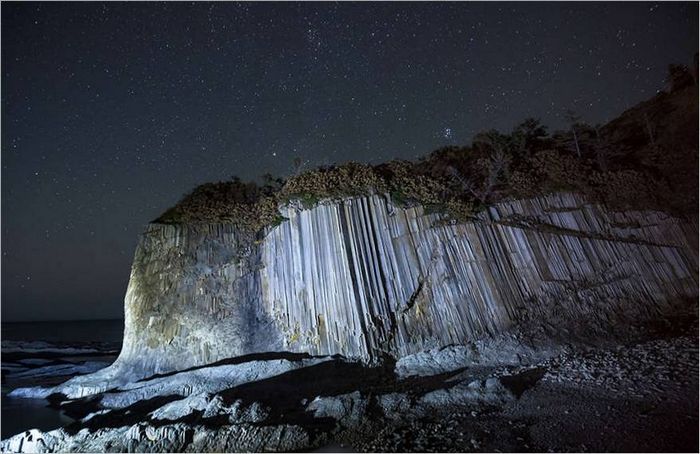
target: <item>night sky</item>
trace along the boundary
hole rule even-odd
[[[354,160],[375,163],[395,158],[416,158],[446,144],[467,144],[476,132],[492,128],[507,130],[530,115],[555,128],[563,127],[565,110],[571,109],[591,123],[604,122],[663,88],[668,63],[690,63],[698,42],[698,3],[475,3],[281,3],[108,3],[2,3],[2,320],[120,318],[135,244],[144,226],[198,184],[238,176],[251,180],[266,172],[288,175],[297,156],[310,166]]]

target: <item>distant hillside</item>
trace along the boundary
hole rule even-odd
[[[201,185],[153,222],[160,223],[233,223],[247,228],[252,232],[283,221],[276,207],[295,199],[309,208],[321,199],[381,193],[389,193],[394,203],[401,206],[422,205],[431,211],[441,212],[458,221],[466,220],[487,206],[505,199],[536,196],[562,190],[575,191],[590,199],[604,202],[615,210],[651,209],[664,211],[677,216],[698,218],[698,78],[687,68],[671,64],[670,88],[628,110],[606,125],[594,126],[580,122],[572,114],[570,129],[551,133],[536,119],[527,119],[508,134],[493,130],[478,134],[470,146],[442,148],[415,162],[394,161],[374,166],[352,162],[297,173],[286,180],[266,175],[262,184],[235,180]]]

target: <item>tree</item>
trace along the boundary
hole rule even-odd
[[[547,129],[538,119],[532,118],[527,118],[514,129],[512,136],[521,136],[524,140],[524,147],[531,151],[539,145],[542,141],[548,137]]]
[[[493,129],[488,131],[479,133],[474,137],[473,142],[475,146],[488,155],[490,155],[494,153],[505,154],[509,152],[512,144],[511,139],[508,135],[503,134],[496,130]]]
[[[308,161],[303,161],[302,158],[297,156],[293,160],[293,175],[297,176],[301,174],[308,163]]]
[[[654,123],[652,123],[651,119],[646,109],[643,113],[643,118],[645,125],[645,130],[648,136],[649,142],[651,145],[655,145],[655,139],[656,127]]]
[[[566,120],[569,122],[574,141],[576,152],[578,157],[581,158],[582,155],[576,128],[580,121],[580,117],[571,110],[567,110],[565,116]]]
[[[262,185],[261,190],[265,195],[271,195],[277,192],[281,189],[284,184],[284,179],[274,176],[270,173],[266,173],[261,176],[262,181]]]
[[[547,148],[550,139],[547,133],[547,128],[541,124],[539,120],[532,118],[528,118],[514,128],[509,140],[509,152],[513,160],[512,164],[516,167],[520,166],[530,158],[535,153],[543,149]]]
[[[487,203],[490,199],[495,188],[508,173],[513,144],[512,137],[501,133],[496,130],[491,130],[476,135],[473,141],[474,145],[480,153],[480,157],[476,159],[468,176],[453,165],[447,165],[447,174],[463,191],[469,193],[482,203]]]
[[[667,81],[670,85],[670,92],[676,91],[691,85],[695,84],[695,79],[691,73],[690,69],[687,66],[678,64],[669,64],[668,71]]]
[[[595,160],[600,170],[605,172],[609,170],[610,164],[610,159],[612,156],[612,148],[606,138],[603,137],[600,132],[601,126],[598,124],[593,127],[595,134],[595,141],[592,148],[595,155]]]

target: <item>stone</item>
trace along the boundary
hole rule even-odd
[[[279,212],[288,220],[266,230],[250,245],[232,224],[148,225],[137,248],[125,301],[125,334],[123,350],[113,367],[116,375],[134,378],[210,363],[220,359],[267,351],[290,351],[320,355],[337,354],[372,362],[388,354],[398,358],[434,348],[463,343],[496,334],[515,324],[535,318],[554,327],[562,319],[582,319],[594,323],[612,323],[622,308],[629,318],[636,313],[650,314],[677,298],[697,297],[696,223],[673,218],[658,212],[614,212],[572,193],[556,193],[536,198],[503,202],[479,214],[472,222],[452,225],[441,222],[441,214],[427,214],[422,207],[400,208],[383,194],[322,202],[311,209],[283,205]]]

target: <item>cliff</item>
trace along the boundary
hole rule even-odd
[[[285,181],[268,175],[263,185],[234,180],[199,186],[147,227],[137,248],[125,302],[125,338],[120,358],[103,375],[128,380],[195,366],[250,353],[283,351],[325,355],[334,353],[372,363],[386,355],[398,358],[425,350],[463,343],[528,326],[570,338],[579,327],[609,332],[618,324],[654,318],[674,303],[698,296],[697,137],[697,85],[686,83],[636,106],[601,128],[580,124],[551,135],[535,120],[527,120],[507,135],[493,130],[476,136],[471,146],[440,149],[417,162],[395,161],[375,166],[353,163],[296,172]]]
[[[125,300],[125,330],[122,350],[113,365],[52,387],[17,387],[7,397],[44,397],[75,420],[69,426],[46,432],[26,431],[0,443],[0,451],[248,452],[312,450],[335,440],[348,440],[361,451],[461,451],[473,449],[488,451],[622,451],[697,450],[697,398],[698,215],[697,210],[697,86],[686,84],[631,109],[601,129],[581,124],[550,136],[536,120],[527,120],[508,135],[492,131],[476,137],[472,146],[443,148],[416,162],[395,161],[375,166],[353,163],[296,172],[286,180],[267,176],[262,185],[237,179],[199,186],[145,228],[137,247]],[[418,440],[412,449],[392,444],[398,438]],[[624,433],[624,445],[605,437]],[[600,444],[590,445],[589,434],[600,434]],[[570,444],[577,433],[586,440]]]
[[[443,421],[456,416],[465,427],[482,427],[478,440],[494,440],[499,451],[523,450],[499,440],[523,440],[523,427],[552,427],[535,440],[534,450],[547,451],[562,433],[601,433],[600,425],[581,429],[581,421],[594,421],[634,443],[653,427],[662,427],[675,445],[656,439],[639,446],[679,446],[679,452],[698,444],[691,436],[698,423],[687,417],[697,411],[697,289],[697,223],[652,211],[616,212],[569,192],[497,203],[468,222],[451,222],[444,214],[428,213],[420,206],[401,208],[384,194],[322,201],[310,209],[293,202],[278,209],[287,220],[263,231],[255,238],[231,224],[149,224],[138,245],[125,302],[126,323],[123,350],[112,366],[53,387],[16,388],[8,397],[45,397],[76,421],[66,427],[49,431],[29,430],[0,442],[0,452],[248,452],[309,450],[325,446],[332,440],[348,440],[371,451],[424,451],[422,441],[413,449],[375,449],[383,431],[407,437],[441,436],[451,451],[465,450],[464,432],[438,426],[406,425],[408,421]],[[569,434],[557,445],[570,448]],[[550,424],[563,420],[568,430]]]
[[[255,352],[285,351],[343,355],[371,362],[386,354],[397,358],[427,349],[462,343],[505,330],[512,325],[534,321],[547,326],[571,319],[592,326],[612,326],[617,320],[652,317],[668,303],[687,297],[698,297],[697,224],[652,211],[614,212],[572,193],[557,193],[532,199],[501,202],[464,223],[449,222],[439,214],[429,214],[420,206],[404,208],[395,205],[387,195],[377,195],[324,201],[307,210],[294,203],[279,208],[286,221],[266,229],[252,242],[231,224],[149,224],[137,248],[125,301],[125,333],[123,351],[111,370],[134,377],[161,373]]]

